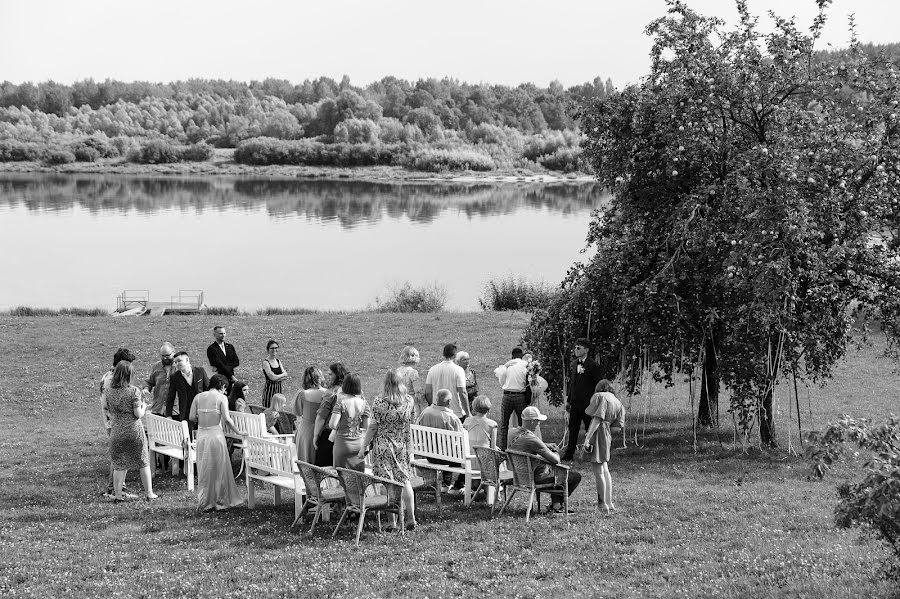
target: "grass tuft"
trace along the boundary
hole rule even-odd
[[[436,282],[416,287],[407,281],[400,285],[395,285],[388,288],[384,295],[376,297],[374,311],[379,312],[406,313],[423,313],[442,312],[449,296],[446,287]]]
[[[6,312],[7,315],[21,317],[51,317],[64,316],[87,317],[95,317],[110,316],[109,311],[99,308],[89,308],[71,307],[58,309],[46,308],[40,308],[25,306],[19,306],[13,308]]]
[[[501,311],[514,310],[529,311],[538,306],[546,305],[555,291],[543,282],[533,282],[521,277],[510,275],[500,279],[491,279],[483,287],[482,294],[478,300],[482,309],[486,311]]]

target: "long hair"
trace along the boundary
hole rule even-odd
[[[303,389],[305,390],[318,388],[324,386],[324,376],[320,369],[314,366],[310,366],[305,369],[303,377]]]
[[[234,411],[236,410],[237,402],[238,399],[248,399],[244,396],[243,389],[248,384],[243,381],[235,381],[228,395],[228,400],[229,410]]]
[[[130,386],[133,378],[133,366],[131,362],[123,359],[116,366],[114,370],[111,385],[112,388],[121,388]]]
[[[387,372],[385,377],[382,397],[386,402],[395,407],[407,401],[407,390],[396,370],[392,369]]]
[[[361,380],[358,374],[350,373],[344,379],[342,385],[342,390],[344,394],[354,396],[360,396],[362,392]]]
[[[345,367],[341,362],[337,362],[330,365],[329,368],[334,376],[334,380],[332,382],[332,387],[341,387],[345,379],[349,373]]]

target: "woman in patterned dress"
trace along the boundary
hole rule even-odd
[[[276,356],[279,346],[277,341],[270,339],[266,346],[268,354],[266,359],[262,362],[262,368],[265,379],[265,386],[263,391],[262,404],[265,408],[270,407],[271,399],[275,394],[282,393],[282,381],[288,377],[288,375],[281,362]]]
[[[361,471],[365,468],[362,462],[355,464],[350,461],[357,455],[370,419],[370,408],[363,397],[360,377],[355,374],[348,374],[344,381],[333,408],[328,427],[335,431],[333,449],[333,467],[355,468]]]
[[[414,494],[410,480],[411,472],[410,451],[413,402],[402,383],[400,376],[396,370],[390,370],[385,377],[383,394],[375,398],[372,409],[372,420],[358,454],[358,458],[363,458],[370,445],[372,450],[373,471],[375,475],[397,481],[403,485],[402,496],[406,511],[406,527],[413,530],[416,526],[414,507]]]
[[[106,395],[107,406],[112,420],[112,427],[110,431],[110,453],[113,466],[114,500],[120,502],[127,500],[122,489],[127,470],[138,469],[147,500],[152,500],[158,497],[153,491],[149,462],[149,454],[146,435],[141,419],[147,407],[138,388],[132,385],[133,369],[131,362],[122,359],[115,367],[112,378],[111,386]]]

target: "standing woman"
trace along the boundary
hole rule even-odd
[[[613,387],[607,379],[600,379],[595,388],[595,394],[591,397],[589,405],[585,409],[585,414],[592,418],[586,435],[584,451],[591,454],[591,459],[598,495],[598,509],[608,514],[615,509],[612,499],[612,483],[608,465],[610,454],[612,431],[624,428],[625,418],[625,410],[621,403],[613,393]]]
[[[262,367],[263,373],[265,377],[265,386],[263,392],[262,405],[266,408],[270,407],[272,396],[278,393],[282,393],[282,381],[288,377],[287,373],[282,364],[276,355],[280,345],[274,340],[270,339],[267,343],[266,349],[268,353],[267,358],[263,360]]]
[[[315,453],[315,465],[325,467],[333,465],[333,443],[329,438],[331,431],[327,425],[329,420],[339,392],[348,373],[342,362],[337,362],[329,365],[328,382],[328,389],[321,402],[316,413],[313,438]]]
[[[330,418],[329,425],[336,433],[333,448],[333,466],[338,467],[364,469],[363,462],[351,464],[350,460],[358,455],[369,420],[370,408],[362,396],[361,381],[359,376],[355,373],[349,375],[345,378]]]
[[[303,382],[303,389],[297,393],[294,402],[294,410],[297,420],[297,426],[295,436],[295,444],[297,448],[297,456],[299,460],[309,463],[314,463],[315,459],[314,434],[317,411],[327,391],[325,387],[324,375],[318,368],[311,366],[304,371]]]
[[[403,485],[402,496],[406,511],[406,529],[412,529],[416,527],[414,507],[414,494],[410,480],[411,468],[410,451],[413,399],[408,394],[397,371],[391,370],[386,375],[382,395],[375,398],[372,409],[373,417],[357,456],[361,461],[364,457],[367,449],[372,447],[373,465],[373,473],[377,476],[393,480]]]
[[[113,372],[111,386],[106,394],[107,407],[112,421],[110,432],[110,452],[113,469],[114,501],[121,502],[126,500],[122,489],[127,470],[138,469],[147,500],[152,500],[158,497],[153,491],[146,434],[141,420],[147,407],[138,388],[132,385],[133,369],[132,363],[122,359],[116,366]]]
[[[470,407],[478,395],[479,391],[477,379],[475,371],[470,368],[470,357],[467,351],[459,351],[455,357],[455,362],[465,371],[465,387]]]
[[[422,388],[417,390],[416,385],[419,380],[419,373],[415,367],[419,363],[420,359],[419,353],[415,347],[411,346],[405,346],[401,352],[399,359],[400,366],[396,370],[406,391],[413,399],[413,417],[414,421],[428,405]]]
[[[229,453],[227,447],[223,429],[226,424],[234,430],[234,424],[228,412],[228,401],[224,393],[229,381],[224,375],[216,374],[210,380],[210,390],[199,394],[195,397],[191,407],[189,419],[198,423],[197,434],[198,502],[198,511],[225,510],[243,503],[243,499],[234,481]]]

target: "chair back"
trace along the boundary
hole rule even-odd
[[[260,414],[251,414],[243,412],[230,411],[229,414],[233,422],[238,433],[245,433],[250,436],[262,438],[268,436],[267,430],[265,424],[265,417]]]
[[[148,436],[151,450],[158,446],[162,446],[177,449],[182,449],[189,440],[188,426],[186,421],[177,421],[147,412],[142,419]]]
[[[293,476],[293,461],[295,453],[292,445],[287,445],[268,439],[250,436],[246,439],[245,456],[247,467],[255,468],[274,475]]]
[[[467,430],[454,431],[417,425],[411,425],[411,448],[413,455],[413,459],[430,457],[448,461],[463,468],[467,462],[469,443]]]
[[[323,481],[329,477],[328,472],[322,468],[300,460],[295,460],[305,484],[308,494],[316,499],[317,501],[321,499],[321,485]]]
[[[361,507],[364,502],[366,490],[372,483],[371,477],[359,471],[338,467],[336,469],[337,473],[345,492],[346,499],[348,504],[357,507]]]
[[[252,413],[252,414],[256,415],[261,414],[267,409],[263,406],[255,404],[247,404]]]
[[[518,487],[527,488],[533,488],[535,484],[534,479],[534,473],[533,458],[530,454],[508,449],[506,453],[508,460],[511,464],[514,478],[514,485]]]
[[[502,464],[507,458],[506,454],[502,451],[487,447],[474,447],[474,452],[478,460],[482,481],[487,484],[495,484],[499,481],[500,475],[500,468]]]

